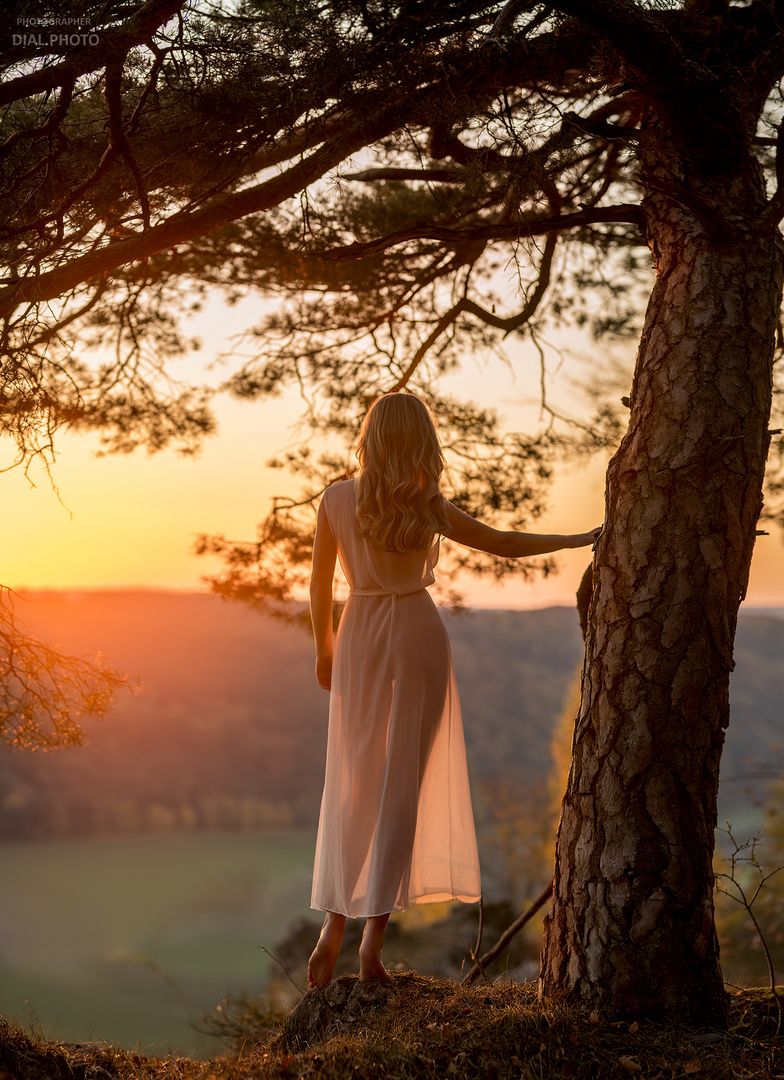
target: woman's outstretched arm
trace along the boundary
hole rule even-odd
[[[497,530],[464,513],[451,503],[447,503],[447,511],[451,527],[447,538],[465,546],[506,558],[515,558],[545,554],[568,548],[575,548],[593,545],[602,528],[596,528],[584,533],[567,535],[551,534],[539,534]]]
[[[325,690],[330,691],[333,655],[333,625],[332,618],[333,596],[333,583],[337,554],[337,545],[329,524],[324,506],[322,501],[318,514],[313,550],[310,590],[310,609],[316,648],[316,677],[319,684]]]

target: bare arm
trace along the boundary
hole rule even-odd
[[[447,503],[447,511],[451,527],[448,538],[464,546],[506,558],[515,558],[545,554],[568,548],[576,548],[592,545],[601,531],[599,527],[585,533],[568,535],[527,533],[497,530],[467,515],[451,503]]]
[[[337,556],[337,545],[329,525],[323,503],[319,509],[313,551],[310,590],[310,609],[316,648],[316,677],[319,684],[325,690],[330,691],[333,654],[333,625],[332,621],[333,581]]]

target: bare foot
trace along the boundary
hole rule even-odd
[[[390,914],[368,918],[359,951],[360,963],[360,981],[367,981],[373,979],[389,979],[389,975],[382,963],[381,956],[386,925]]]
[[[345,916],[332,913],[327,913],[317,945],[310,957],[308,965],[308,984],[311,989],[324,987],[330,984],[340,952],[345,926]]]
[[[364,942],[359,951],[360,961],[360,981],[366,981],[376,979],[385,980],[391,978],[383,965],[380,952],[365,947]]]

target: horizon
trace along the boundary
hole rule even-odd
[[[6,587],[14,594],[20,596],[48,594],[75,597],[100,594],[113,595],[155,594],[160,595],[187,596],[195,597],[199,596],[217,599],[247,607],[243,601],[232,598],[223,597],[206,587],[151,585],[98,584],[79,586],[21,586]],[[559,602],[555,601],[537,608],[505,607],[499,604],[488,605],[488,610],[504,610],[508,611],[525,610],[544,610],[555,607],[563,607],[576,608],[576,603],[571,601]],[[761,610],[776,609],[784,609],[784,603],[780,602],[754,604],[747,600],[743,600],[740,608],[752,607]],[[293,598],[287,603],[306,606],[309,601],[305,596]]]
[[[299,393],[292,388],[273,398],[250,403],[221,394],[214,401],[219,434],[206,439],[196,455],[184,455],[171,448],[154,453],[102,454],[99,434],[67,431],[59,435],[53,460],[6,471],[4,510],[13,527],[4,538],[2,581],[17,592],[134,589],[199,591],[202,577],[219,569],[217,559],[192,554],[193,539],[200,533],[253,542],[257,524],[267,514],[275,496],[299,489],[301,480],[284,468],[270,468],[269,459],[283,455],[307,436]],[[536,431],[540,421],[541,397],[539,356],[527,342],[509,344],[510,367],[469,357],[464,370],[448,377],[449,388],[458,396],[491,403],[509,430]],[[586,531],[603,521],[605,474],[610,451],[555,463],[544,512],[527,526],[530,532],[573,533]],[[528,582],[516,578],[501,583],[462,576],[454,583],[468,607],[482,609],[531,610],[551,606],[571,606],[590,555],[583,549],[561,551],[554,557],[558,572]],[[174,363],[176,377],[197,383],[212,380],[228,343],[226,329],[257,318],[262,304],[250,297],[230,310],[214,297],[192,328],[202,339],[202,349]],[[581,387],[597,348],[585,335],[571,332],[554,335],[551,343],[568,370],[547,374],[548,395],[564,416],[578,416],[587,406]],[[784,530],[766,521],[755,546],[746,604],[759,607],[784,607]],[[620,347],[617,353],[629,367],[632,350]]]

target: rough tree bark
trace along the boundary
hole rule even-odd
[[[580,713],[575,728],[573,761],[558,834],[553,902],[545,926],[541,980],[543,992],[560,992],[616,1015],[648,1015],[723,1026],[728,1016],[714,927],[712,858],[720,756],[729,715],[728,692],[737,611],[747,584],[767,453],[773,355],[784,265],[779,232],[764,216],[765,197],[757,166],[750,159],[742,173],[712,177],[702,192],[723,212],[708,227],[680,202],[655,190],[643,202],[657,274],[638,354],[628,431],[607,472],[606,526],[596,551]],[[660,164],[647,175],[657,187]]]

